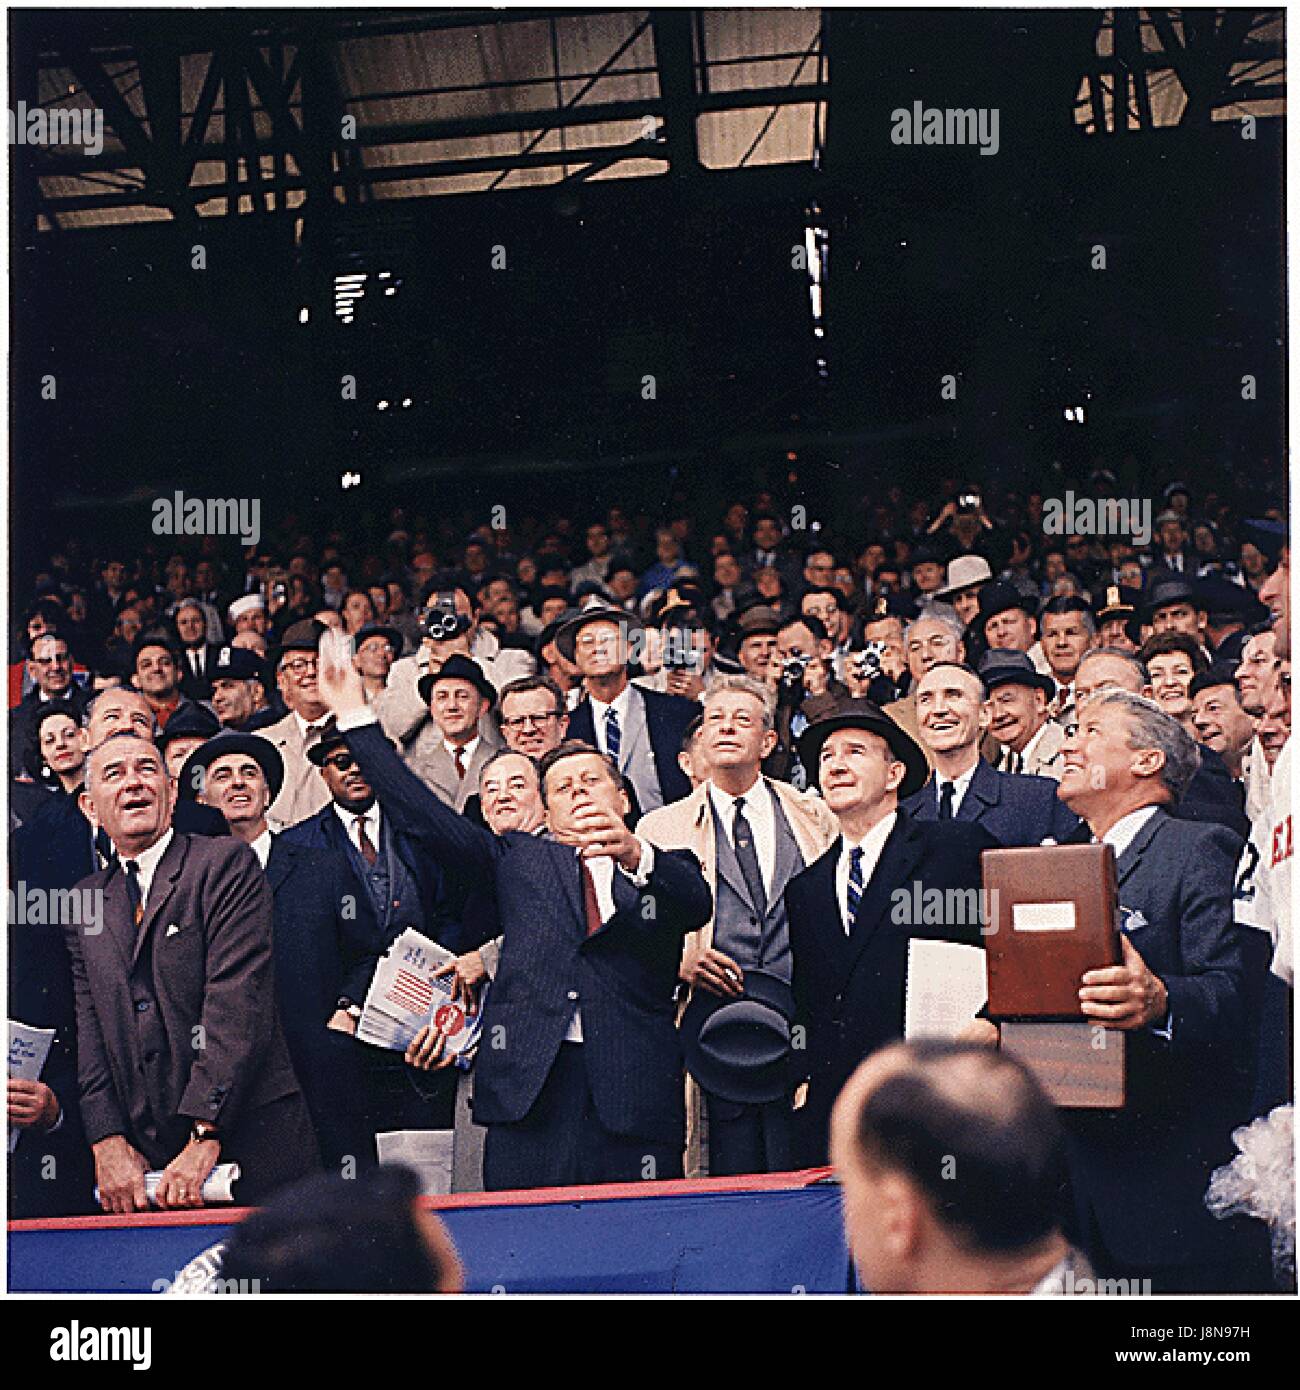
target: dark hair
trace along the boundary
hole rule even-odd
[[[1189,697],[1193,697],[1203,690],[1225,686],[1231,687],[1238,695],[1235,677],[1237,668],[1236,663],[1226,662],[1214,662],[1205,669],[1197,673],[1190,682],[1188,691]]]
[[[803,590],[800,596],[800,605],[804,598],[815,595],[819,596],[828,595],[833,597],[841,611],[848,611],[851,606],[848,597],[839,589],[831,586],[819,585],[808,585]]]
[[[56,699],[42,703],[31,725],[26,746],[23,751],[22,762],[29,775],[39,782],[53,780],[53,774],[45,762],[40,749],[41,730],[48,719],[61,715],[71,720],[80,729],[82,721],[75,707],[67,700]]]
[[[440,1291],[452,1272],[441,1265],[430,1250],[416,1222],[414,1207],[420,1188],[415,1173],[401,1166],[382,1166],[350,1179],[334,1173],[313,1175],[279,1192],[237,1227],[223,1256],[220,1276],[223,1281],[247,1281],[264,1293],[427,1293]]]
[[[1180,653],[1188,657],[1192,665],[1194,676],[1206,670],[1208,663],[1198,642],[1185,632],[1166,631],[1149,638],[1137,655],[1148,668],[1152,657],[1163,654]]]
[[[502,687],[498,695],[497,709],[498,719],[508,696],[522,694],[537,690],[546,690],[553,698],[555,714],[561,715],[567,712],[563,691],[549,678],[543,674],[511,680]]]
[[[976,1251],[1007,1252],[1034,1246],[1058,1228],[1066,1174],[1062,1129],[1053,1108],[1024,1069],[1004,1054],[977,1045],[923,1040],[907,1045],[912,1065],[882,1081],[869,1095],[857,1119],[856,1140],[863,1162],[901,1173],[926,1195],[937,1218],[959,1243]],[[962,1072],[981,1072],[976,1079]]]
[[[544,754],[538,764],[539,782],[543,804],[549,806],[546,790],[546,780],[551,769],[560,761],[578,755],[594,755],[601,760],[615,785],[621,791],[626,791],[627,786],[626,779],[614,760],[592,745],[577,739],[568,739]]]
[[[809,631],[817,642],[829,641],[830,637],[825,625],[816,615],[801,613],[790,618],[781,624],[780,629],[783,632],[794,626],[802,625]]]

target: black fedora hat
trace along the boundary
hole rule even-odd
[[[794,997],[789,983],[756,969],[744,972],[744,995],[731,1000],[696,987],[682,1020],[680,1031],[686,1069],[706,1091],[737,1104],[762,1104],[776,1101],[787,1095],[794,1082],[794,1060],[791,1048],[791,1024],[794,1017]]]
[[[568,660],[576,663],[576,639],[582,628],[594,622],[610,622],[620,626],[625,639],[629,631],[642,629],[643,625],[638,617],[619,608],[593,604],[559,627],[555,635],[555,643],[560,653]]]
[[[978,673],[984,683],[986,694],[1001,685],[1016,684],[1041,690],[1050,701],[1056,695],[1056,682],[1049,676],[1039,672],[1027,654],[1014,650],[993,649],[986,653],[979,663]]]
[[[363,626],[353,637],[354,650],[359,650],[362,644],[371,637],[381,637],[388,641],[393,651],[395,658],[401,654],[404,644],[404,639],[397,629],[382,623],[371,623]]]
[[[157,746],[164,748],[174,739],[184,737],[198,737],[209,739],[219,733],[222,727],[216,715],[203,704],[191,701],[183,704],[171,715],[165,727],[157,732],[155,739]]]
[[[926,756],[919,744],[875,703],[865,699],[846,699],[840,701],[830,714],[809,725],[798,740],[799,759],[817,784],[820,751],[827,737],[839,728],[858,728],[877,735],[885,740],[894,756],[905,764],[906,772],[897,794],[900,801],[920,790],[928,779],[931,770]]]
[[[225,730],[213,736],[189,755],[181,770],[179,794],[186,799],[195,799],[203,780],[196,775],[199,769],[206,770],[217,759],[234,754],[244,754],[253,758],[262,769],[273,802],[283,784],[284,768],[282,756],[274,744],[259,735]]]
[[[497,690],[488,679],[477,662],[460,654],[454,654],[447,659],[436,673],[428,673],[421,677],[417,686],[421,701],[428,705],[433,687],[439,681],[451,679],[465,680],[474,685],[488,702],[490,707],[496,704]]]
[[[1199,610],[1206,610],[1205,596],[1197,584],[1186,578],[1177,575],[1158,579],[1145,592],[1141,618],[1143,623],[1152,623],[1156,609],[1176,604],[1188,603]]]
[[[971,623],[971,628],[982,634],[985,625],[989,619],[1003,612],[1018,608],[1032,616],[1037,614],[1037,602],[1033,597],[1026,594],[1009,581],[996,580],[982,587],[978,597],[978,611]]]
[[[322,767],[327,757],[338,748],[347,746],[345,736],[337,727],[332,716],[327,722],[318,739],[306,751],[307,760],[318,768]]]

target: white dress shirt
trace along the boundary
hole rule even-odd
[[[1155,805],[1148,805],[1129,813],[1116,822],[1103,836],[1101,842],[1112,846],[1117,860],[1129,846],[1143,827],[1160,808]]]
[[[756,852],[765,893],[770,898],[775,866],[775,813],[772,793],[760,776],[743,795],[745,816],[753,832]],[[736,797],[717,788],[715,784],[708,782],[708,794],[734,849],[735,839]]]
[[[260,865],[265,870],[268,862],[273,840],[273,835],[269,828],[263,831],[255,840],[250,843],[250,847],[258,859]]]
[[[149,848],[132,857],[124,854],[115,844],[120,859],[124,865],[129,859],[136,864],[138,871],[136,876],[139,886],[142,906],[147,905],[150,888],[158,866],[174,836],[174,830],[169,827],[162,837]]]
[[[309,730],[313,729],[322,730],[329,721],[329,715],[323,716],[320,720],[311,723],[303,718],[301,714],[296,711],[292,711],[293,717],[299,732],[300,741],[305,749],[308,745],[309,739]]]
[[[345,809],[336,802],[332,803],[334,809],[344,827],[352,845],[359,853],[361,848],[357,826],[358,818],[364,822],[367,835],[373,848],[378,852],[381,841],[381,813],[377,799],[366,812],[353,812]]]
[[[606,713],[611,708],[615,711],[621,738],[620,755],[627,742],[629,710],[632,688],[630,682],[611,703],[607,704],[597,700],[594,696],[590,697],[595,733],[599,749],[602,753],[609,754],[606,742]]]
[[[951,781],[954,788],[952,810],[953,817],[955,819],[979,764],[978,759],[967,771],[954,780],[946,777],[935,770],[936,800],[936,810],[940,803],[939,796],[945,783]]]
[[[614,859],[607,855],[586,860],[586,865],[591,873],[602,925],[614,915],[615,909],[613,890]],[[654,861],[654,850],[646,841],[640,841],[641,855],[634,873],[629,873],[619,865],[620,871],[638,888],[644,887],[653,871]],[[563,1041],[574,1043],[583,1043],[580,1010],[580,1006],[576,1005]]]
[[[840,908],[842,924],[846,934],[852,929],[852,919],[848,903],[851,853],[856,848],[862,848],[861,873],[864,894],[878,863],[884,846],[897,821],[897,812],[892,812],[875,825],[860,841],[855,842],[844,836],[836,870],[836,897]]]

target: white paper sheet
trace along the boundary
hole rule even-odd
[[[412,1169],[419,1175],[423,1196],[447,1195],[452,1191],[454,1130],[412,1130],[376,1133],[376,1148],[380,1165],[401,1165]]]
[[[39,1080],[56,1034],[56,1030],[33,1027],[14,1020],[9,1020],[8,1075],[10,1079],[30,1081]],[[8,1150],[12,1155],[23,1130],[17,1127],[10,1127]]]
[[[909,943],[905,1007],[904,1035],[906,1039],[923,1038],[953,1039],[972,1022],[987,1000],[987,976],[985,952],[979,947],[937,940],[914,938]]]

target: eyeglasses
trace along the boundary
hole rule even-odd
[[[560,717],[558,712],[553,711],[537,714],[527,714],[505,718],[500,721],[503,728],[517,731],[529,726],[539,727]]]
[[[331,768],[341,773],[347,772],[356,766],[356,760],[349,752],[341,751],[323,759],[323,765]]]
[[[299,676],[311,671],[316,671],[318,664],[318,659],[314,656],[297,658],[283,662],[281,668],[295,676]]]

